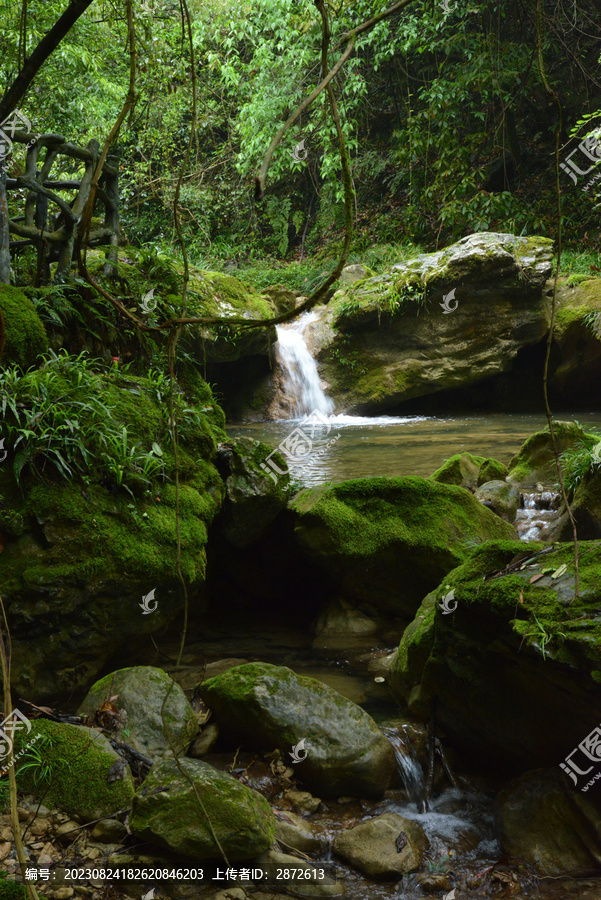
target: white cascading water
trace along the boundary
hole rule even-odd
[[[277,326],[278,340],[276,350],[284,380],[284,391],[287,399],[290,403],[292,417],[296,418],[317,411],[327,416],[333,412],[334,404],[324,393],[315,361],[308,348],[305,337],[306,328],[318,318],[315,312],[306,312],[295,322],[289,325]]]

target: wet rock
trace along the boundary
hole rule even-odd
[[[311,855],[319,853],[323,848],[323,843],[315,834],[312,826],[308,821],[292,812],[276,812],[276,825],[275,838],[282,844],[283,848],[295,850]]]
[[[387,813],[361,823],[337,835],[333,845],[334,852],[366,875],[377,880],[390,880],[397,879],[419,867],[423,853],[429,846],[429,842],[421,826],[413,821],[392,813]]]
[[[134,834],[159,846],[198,859],[217,858],[221,855],[210,828],[210,822],[224,851],[231,860],[246,859],[258,855],[272,845],[275,831],[275,817],[267,801],[259,794],[239,782],[235,778],[200,761],[183,758],[179,762],[187,777],[182,774],[175,761],[169,760],[156,764],[134,797],[129,826]],[[202,802],[199,806],[194,787]]]
[[[448,875],[442,874],[428,874],[426,875],[420,875],[416,876],[416,881],[424,892],[429,893],[436,893],[442,891],[450,891],[452,888],[452,882]]]
[[[571,508],[577,527],[578,538],[588,540],[601,538],[601,470],[591,459],[591,467],[577,486],[571,500]],[[573,540],[573,533],[572,524],[564,504],[562,503],[559,510],[558,518],[547,527],[544,537],[550,541],[568,541]],[[591,450],[599,443],[597,438]]]
[[[200,758],[206,755],[211,751],[219,736],[219,729],[217,725],[213,723],[208,725],[199,733],[190,746],[187,755],[193,758]]]
[[[337,599],[329,602],[318,618],[315,628],[316,635],[325,636],[342,634],[357,635],[375,634],[378,629],[377,623],[362,612],[352,604],[343,599]]]
[[[310,793],[306,791],[292,790],[286,790],[283,797],[291,804],[297,813],[308,815],[315,813],[321,804],[321,800]]]
[[[533,865],[543,876],[585,875],[601,868],[601,812],[586,796],[572,787],[557,766],[553,769],[541,769],[526,773],[506,786],[497,797],[497,813],[503,852],[511,856],[520,857]]]
[[[495,458],[488,458],[481,464],[478,475],[478,486],[483,485],[490,481],[504,481],[508,474],[508,470],[506,466]]]
[[[211,709],[223,731],[257,748],[267,750],[275,746],[286,753],[303,740],[306,757],[296,768],[297,778],[324,796],[334,797],[344,794],[379,798],[387,788],[394,766],[394,758],[392,748],[369,715],[356,705],[317,680],[297,675],[288,668],[261,663],[251,663],[231,670],[222,676],[204,682],[200,689],[204,700]]]
[[[105,736],[94,729],[56,722],[45,719],[37,719],[32,722],[31,731],[26,736],[16,733],[15,748],[18,752],[21,746],[41,735],[37,742],[42,748],[43,757],[54,776],[48,781],[39,777],[39,770],[22,768],[19,774],[22,789],[42,798],[47,805],[61,810],[86,822],[111,816],[118,811],[129,807],[134,793],[133,781],[128,765],[113,749]]]
[[[318,877],[318,873],[308,878],[302,877],[293,877],[292,872],[303,871],[303,877],[309,871],[314,872],[317,867],[313,864],[297,857],[274,850],[269,850],[257,859],[257,864],[269,874],[269,882],[277,889],[284,888],[289,895],[305,898],[321,898],[338,897],[343,894],[342,885],[330,878],[322,880]],[[277,879],[277,869],[288,870],[291,874],[289,879]]]
[[[475,495],[476,498],[487,505],[498,515],[506,521],[510,523],[514,522],[520,503],[520,492],[515,486],[504,481],[495,480],[488,482],[477,488]]]
[[[574,562],[572,545],[551,548],[537,541],[526,545],[516,542],[493,542],[476,550],[468,562],[448,575],[440,587],[425,598],[413,623],[406,629],[401,640],[391,682],[393,692],[407,701],[411,714],[428,720],[435,696],[438,726],[452,736],[456,749],[483,757],[510,775],[531,765],[534,759],[542,765],[557,765],[598,723],[598,710],[601,705],[601,685],[599,611],[601,607],[601,542],[580,542],[580,601],[574,600]],[[452,588],[457,606],[453,614],[445,614],[440,605]]]
[[[120,715],[111,717],[107,722],[117,740],[124,742],[154,761],[168,758],[185,751],[198,732],[198,723],[194,712],[181,687],[177,684],[161,669],[149,666],[137,666],[119,670],[106,676],[94,684],[79,708],[79,715],[92,716],[110,696],[115,698],[112,702]]]
[[[220,444],[217,464],[226,486],[226,497],[216,523],[222,533],[229,542],[240,548],[246,548],[260,537],[286,505],[291,492],[287,462],[278,454],[278,466],[285,473],[276,478],[274,473],[266,464],[267,472],[261,466],[272,452],[272,448],[249,437],[239,437]]]
[[[289,506],[295,517],[295,539],[305,556],[319,567],[333,590],[352,601],[372,603],[376,608],[412,617],[422,598],[438,584],[446,574],[469,557],[475,546],[492,539],[516,538],[515,529],[486,508],[462,488],[416,477],[391,478],[373,477],[300,491]]]

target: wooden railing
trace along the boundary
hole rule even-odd
[[[8,232],[19,239],[10,240],[10,254],[19,253],[25,246],[37,247],[37,282],[42,284],[50,281],[50,264],[57,261],[54,281],[65,280],[71,266],[78,229],[83,229],[82,214],[89,198],[92,181],[99,156],[99,143],[92,139],[85,149],[69,142],[61,134],[35,134],[19,131],[12,134],[12,140],[27,145],[25,175],[3,178],[7,191],[23,192],[24,215],[8,219]],[[114,158],[109,157],[104,165],[94,202],[104,206],[104,220],[101,226],[92,227],[86,235],[81,235],[87,246],[109,245],[104,274],[117,274],[117,249],[119,238],[119,170]],[[85,171],[80,180],[51,180],[51,170],[58,157],[65,157],[85,163]],[[60,194],[71,193],[71,197],[66,199]]]

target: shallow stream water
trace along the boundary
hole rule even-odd
[[[265,422],[229,427],[228,431],[232,436],[247,435],[275,447],[299,427],[307,433],[312,444],[303,457],[291,455],[287,460],[291,475],[308,486],[363,477],[379,476],[430,475],[451,455],[464,451],[495,458],[507,464],[528,436],[547,425],[544,414],[511,414],[493,413],[485,415],[434,417],[375,417],[333,416],[324,424],[303,426],[303,420]],[[577,419],[583,427],[601,429],[601,413],[579,413]],[[574,414],[555,412],[555,419],[574,420]]]

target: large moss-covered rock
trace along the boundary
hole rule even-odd
[[[267,850],[273,842],[275,830],[275,817],[268,803],[260,794],[228,775],[199,760],[183,759],[177,763],[171,759],[155,765],[135,796],[130,821],[131,830],[137,836],[176,853],[198,859],[221,858],[221,849],[230,860],[251,858]]]
[[[509,463],[509,476],[510,481],[523,487],[534,487],[537,483],[548,484],[555,484],[558,480],[555,456],[551,437],[548,426],[542,430],[531,435],[524,443],[518,452]],[[580,425],[574,422],[557,421],[552,424],[559,454],[574,447],[585,437],[586,433]]]
[[[420,824],[393,813],[387,813],[370,819],[340,833],[335,837],[333,851],[368,876],[377,880],[389,880],[398,879],[419,867],[423,853],[429,846],[429,842]],[[399,837],[405,844],[399,843]]]
[[[49,807],[58,809],[87,821],[110,817],[114,814],[130,807],[134,793],[133,780],[127,763],[113,749],[104,735],[94,729],[41,719],[33,721],[30,733],[18,732],[15,744],[16,753],[35,740],[35,745],[47,770],[47,776],[42,778],[42,772],[35,768],[22,769],[19,773],[20,788],[37,796]]]
[[[581,407],[590,408],[592,396],[598,395],[601,387],[601,278],[581,275],[559,280],[557,298],[557,312],[554,333],[554,350],[549,383],[549,388],[552,404],[565,403],[568,408]]]
[[[588,540],[601,538],[601,469],[597,464],[589,471],[576,488],[570,503],[572,514],[576,522],[578,538]],[[547,538],[552,541],[566,541],[573,540],[573,529],[572,524],[564,504],[561,504],[558,518],[548,527]]]
[[[154,441],[161,449],[162,470],[145,482],[140,462],[123,474],[119,454],[114,448],[108,465],[110,442],[91,461],[85,479],[62,480],[50,456],[45,460],[42,445],[37,446],[31,465],[24,465],[16,482],[19,459],[11,456],[0,468],[3,523],[10,519],[10,528],[0,527],[5,550],[0,555],[0,579],[13,641],[12,672],[14,686],[21,694],[42,699],[88,688],[110,657],[131,639],[164,628],[183,608],[183,595],[178,580],[175,469],[164,406],[157,398],[156,387],[146,379],[112,372],[91,373],[63,359],[25,375],[28,391],[48,391],[48,403],[73,395],[80,375],[86,392],[72,412],[83,440],[89,442],[104,430],[103,421],[91,416],[90,398],[106,406],[113,418],[113,430],[126,429],[128,447],[135,454],[149,453]],[[188,587],[191,610],[198,608],[205,580],[208,527],[221,504],[225,487],[213,462],[223,433],[214,421],[211,407],[196,408],[194,417],[188,416],[179,436],[179,532],[181,539],[181,570]],[[143,614],[140,601],[154,589],[156,606],[152,614]],[[120,474],[130,491],[117,485]],[[54,381],[48,380],[49,370],[58,374]],[[63,458],[69,462],[68,452],[62,447]]]
[[[295,537],[303,552],[319,565],[334,589],[346,597],[370,601],[382,609],[412,616],[423,597],[437,585],[446,573],[468,558],[474,548],[487,540],[516,537],[513,527],[496,516],[461,487],[443,484],[417,477],[391,478],[377,477],[345,482],[329,487],[309,489],[298,494],[289,506],[296,517]]]
[[[601,542],[580,543],[580,597],[575,599],[573,546],[566,545],[551,549],[542,543],[500,542],[479,547],[468,561],[447,575],[438,589],[425,600],[414,623],[404,632],[393,668],[392,687],[415,714],[428,718],[435,703],[438,726],[467,752],[512,772],[533,765],[558,765],[598,723],[601,700],[601,626],[597,612],[601,606]],[[446,614],[440,605],[446,596],[446,608],[456,610]]]
[[[503,853],[526,860],[543,876],[584,875],[601,868],[601,812],[587,797],[567,784],[558,766],[526,773],[503,788],[497,798],[497,817]]]
[[[552,243],[549,239],[483,232],[467,236],[449,247],[393,266],[388,273],[356,282],[336,293],[320,326],[318,361],[321,376],[329,385],[337,410],[352,412],[382,411],[412,398],[465,387],[510,369],[519,351],[541,341],[549,327],[548,299],[542,289],[551,273]],[[449,303],[453,311],[446,315],[439,305],[454,288],[456,293]]]
[[[124,741],[135,749],[155,762],[165,758],[184,753],[198,731],[198,720],[181,687],[162,670],[151,666],[137,666],[119,670],[104,677],[93,685],[78,710],[80,715],[91,716],[100,708],[103,703],[113,697],[112,703],[121,715],[115,734],[116,739]]]
[[[221,474],[225,481],[226,495],[218,521],[219,528],[228,541],[241,548],[247,547],[259,538],[271,524],[277,515],[285,508],[291,492],[290,478],[284,458],[277,453],[277,466],[284,474],[278,476],[267,464],[265,471],[261,466],[272,452],[270,447],[249,437],[239,437],[220,444],[217,463]]]
[[[4,327],[4,348],[0,356],[0,364],[4,366],[15,363],[26,369],[35,363],[37,357],[48,349],[48,340],[44,326],[40,319],[32,302],[20,289],[7,285],[0,285],[0,306]]]
[[[342,795],[378,797],[386,791],[394,766],[394,755],[390,744],[368,714],[355,704],[315,679],[297,675],[289,669],[264,663],[251,663],[231,669],[223,675],[205,681],[201,687],[201,693],[224,732],[253,747],[266,750],[277,747],[286,754],[303,739],[307,757],[297,767],[296,776],[322,796],[335,797]]]

